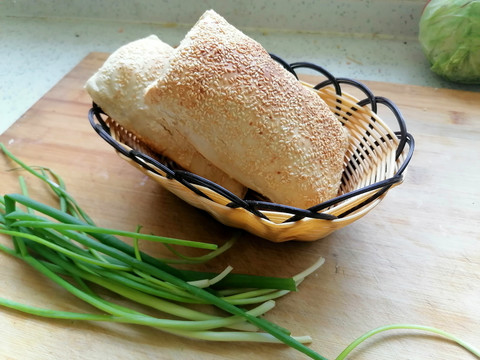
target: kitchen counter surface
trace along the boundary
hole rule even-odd
[[[10,12],[10,16],[0,15],[0,133],[2,133],[82,59],[92,51],[111,52],[127,42],[152,34],[157,35],[164,41],[175,46],[184,36],[191,26],[172,23],[143,23],[136,21],[115,19],[46,17],[23,16]],[[476,91],[480,91],[480,86],[465,86],[449,83],[441,79],[431,72],[415,35],[415,31],[406,32],[378,34],[361,33],[359,28],[354,33],[328,32],[314,32],[309,28],[293,30],[267,29],[257,29],[247,27],[242,30],[261,43],[267,50],[280,56],[289,62],[300,61],[310,61],[323,66],[336,76],[356,79],[429,86],[435,88],[449,88]],[[414,22],[410,20],[408,26],[415,27]]]

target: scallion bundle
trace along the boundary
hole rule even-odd
[[[99,313],[80,313],[46,309],[13,301],[6,298],[0,298],[0,305],[36,316],[59,319],[114,322],[149,326],[176,335],[198,339],[217,341],[241,341],[283,343],[303,353],[313,359],[327,360],[304,344],[312,341],[309,336],[292,337],[288,330],[270,322],[261,316],[275,306],[275,299],[297,289],[298,285],[309,275],[320,267],[324,260],[320,259],[305,271],[291,278],[283,278],[232,274],[230,266],[219,274],[177,269],[172,263],[200,263],[210,260],[232,247],[240,233],[236,233],[232,238],[219,247],[213,244],[169,238],[141,233],[137,231],[130,232],[98,227],[68,192],[61,177],[48,168],[28,166],[13,155],[0,142],[0,147],[5,155],[25,170],[45,183],[58,198],[58,209],[33,200],[29,195],[24,177],[19,177],[22,194],[11,194],[0,196],[0,233],[11,237],[13,248],[0,244],[0,250],[25,262],[78,298],[98,309]],[[342,360],[363,341],[380,332],[398,329],[420,330],[434,333],[456,342],[475,355],[480,358],[480,351],[452,335],[441,330],[425,326],[406,324],[395,324],[373,330],[363,335],[349,345],[336,359]],[[139,250],[139,240],[161,242],[176,255],[177,259],[157,259]],[[133,302],[157,310],[158,316],[153,316],[103,298],[96,289],[101,287]],[[202,256],[194,257],[185,256],[173,249],[172,245],[200,248],[210,252]],[[203,304],[223,310],[227,315],[212,315],[190,308],[190,304]],[[117,236],[133,238],[133,246],[121,241]]]
[[[34,200],[29,195],[24,178],[20,177],[22,194],[10,194],[0,197],[0,232],[11,237],[13,248],[1,245],[1,250],[24,261],[72,294],[100,310],[102,314],[85,314],[43,309],[1,298],[0,305],[43,317],[95,321],[106,321],[146,325],[171,333],[187,337],[208,340],[225,341],[283,342],[315,359],[324,359],[303,344],[311,342],[310,336],[292,337],[287,330],[260,317],[275,306],[274,299],[296,290],[298,283],[323,264],[322,258],[311,267],[294,278],[281,278],[232,274],[229,267],[224,272],[217,274],[178,269],[141,251],[138,246],[139,240],[157,241],[163,244],[201,248],[211,251],[206,255],[192,259],[177,253],[180,262],[202,262],[217,256],[233,245],[238,234],[218,248],[213,244],[176,239],[98,227],[68,192],[61,177],[48,168],[34,168],[23,163],[1,145],[3,152],[21,167],[48,185],[58,199],[60,207],[54,208]],[[144,305],[159,311],[159,316],[155,317],[103,299],[91,284],[102,287],[136,303]],[[188,304],[208,304],[226,312],[225,316],[211,315],[189,308]],[[132,246],[121,240],[117,236],[134,238]],[[168,318],[163,318],[161,313],[168,314]],[[252,307],[247,310],[242,307],[248,305]]]

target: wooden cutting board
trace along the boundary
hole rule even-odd
[[[399,106],[418,145],[404,184],[390,191],[385,200],[364,218],[322,240],[310,243],[293,242],[276,244],[246,234],[234,248],[208,265],[209,270],[219,271],[232,264],[236,272],[292,277],[320,257],[325,257],[327,263],[302,284],[298,293],[292,293],[277,301],[277,306],[265,317],[291,330],[294,335],[312,335],[312,348],[331,360],[355,338],[376,327],[394,323],[410,323],[433,326],[452,333],[467,341],[480,346],[480,147],[480,94],[424,87],[368,82],[374,93],[391,99]],[[28,164],[49,166],[63,177],[71,193],[99,225],[132,231],[140,223],[145,231],[161,235],[221,243],[232,234],[232,230],[216,222],[206,214],[182,202],[119,158],[106,143],[96,135],[86,119],[91,102],[83,87],[84,82],[106,59],[107,54],[91,53],[8,130],[0,139],[15,154]],[[302,355],[282,345],[239,343],[215,343],[187,340],[144,327],[43,319],[0,308],[0,358],[8,359],[303,359]],[[397,331],[379,335],[362,344],[349,359],[471,359],[475,358],[458,346],[439,337],[413,331]],[[40,306],[71,311],[93,311],[19,261],[0,253],[2,268],[0,275],[1,296]],[[0,156],[0,185],[2,193],[18,192],[17,177],[20,171],[11,171],[14,165]],[[52,204],[52,198],[36,180],[27,176],[31,195]],[[142,249],[156,255],[166,254],[159,244],[142,243]],[[10,241],[2,236],[2,243]]]

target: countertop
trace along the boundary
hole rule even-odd
[[[461,86],[444,81],[431,72],[417,39],[418,20],[424,5],[424,0],[392,0],[380,1],[358,0],[329,2],[325,1],[304,1],[297,3],[282,1],[233,2],[207,1],[157,2],[145,1],[141,4],[137,1],[102,2],[101,6],[92,1],[72,2],[44,1],[31,4],[26,0],[5,1],[0,7],[0,132],[1,134],[91,51],[111,52],[127,42],[155,33],[165,42],[175,45],[182,39],[193,23],[205,9],[214,8],[230,22],[261,43],[267,50],[280,56],[289,62],[300,61],[310,61],[323,66],[336,76],[403,84],[421,85],[433,87],[480,91],[480,86]]]

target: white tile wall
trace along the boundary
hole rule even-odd
[[[20,16],[101,19],[109,19],[130,22],[173,24],[193,24],[206,9],[214,9],[228,19],[235,26],[243,28],[261,28],[281,30],[292,30],[312,32],[328,32],[382,34],[394,36],[416,36],[419,17],[426,0],[246,0],[176,0],[101,0],[37,0],[11,0],[3,2],[2,13],[6,16]]]

